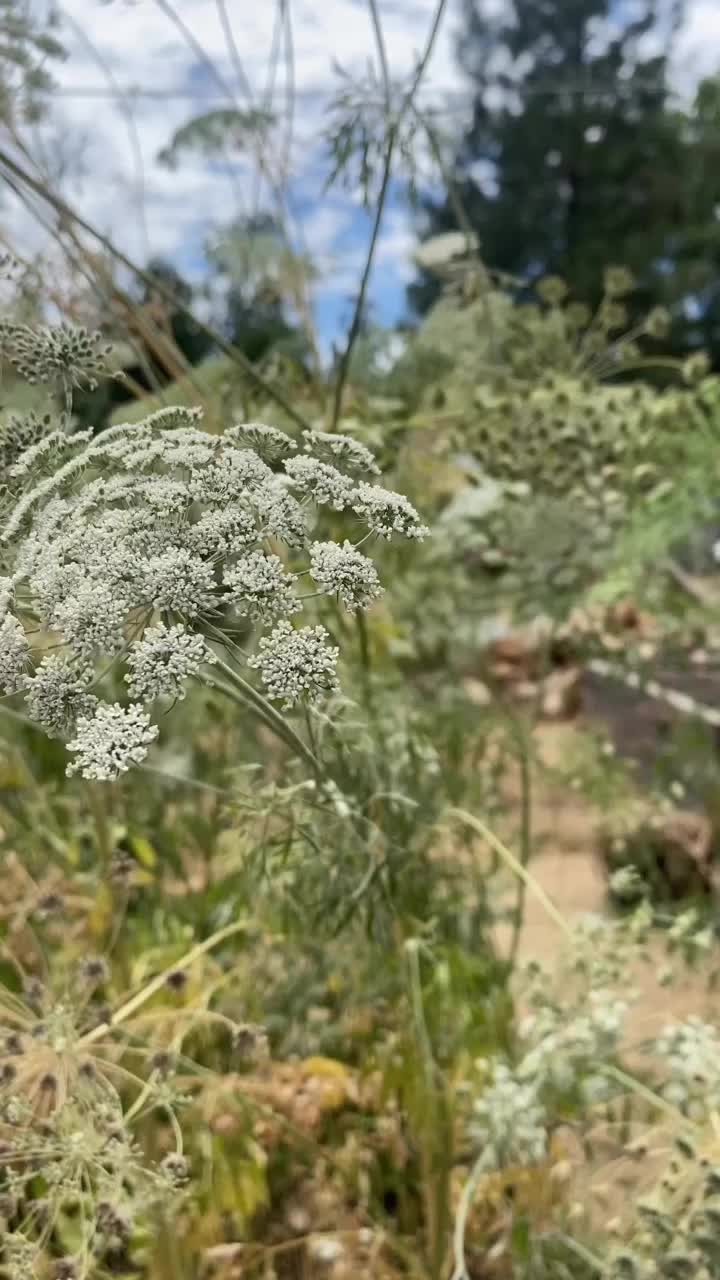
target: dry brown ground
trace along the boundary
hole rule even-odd
[[[534,836],[539,848],[530,866],[533,875],[569,923],[592,913],[603,913],[607,910],[605,877],[595,852],[595,833],[600,815],[590,802],[567,787],[555,787],[537,778],[534,784],[533,822]],[[633,1039],[653,1034],[667,1021],[694,1013],[715,1020],[720,1016],[720,995],[708,995],[703,974],[691,975],[675,982],[670,988],[659,985],[657,974],[664,962],[662,942],[656,945],[658,961],[656,970],[644,965],[627,978],[630,985],[635,985],[641,992],[633,1025]],[[562,936],[540,901],[528,893],[520,947],[520,958],[540,960],[546,967],[562,943]],[[578,730],[573,724],[546,724],[538,728],[539,750],[547,764],[554,765],[571,758]],[[498,939],[501,946],[505,940],[499,930]]]

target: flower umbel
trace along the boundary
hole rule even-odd
[[[335,669],[339,653],[338,648],[327,644],[328,634],[323,626],[307,627],[297,630],[285,619],[274,629],[269,637],[261,639],[258,654],[250,658],[250,666],[259,668],[262,680],[271,698],[281,700],[284,707],[289,708],[303,699],[311,699],[337,691],[338,683]]]
[[[80,770],[85,778],[102,781],[113,780],[133,765],[141,763],[146,757],[148,748],[158,735],[158,727],[150,723],[150,719],[139,703],[124,707],[116,703],[98,705],[92,717],[83,716],[78,719],[75,737],[68,744],[68,749],[77,756],[67,767],[68,777]]]

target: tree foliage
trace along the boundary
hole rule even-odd
[[[601,0],[519,0],[490,19],[476,0],[466,0],[459,58],[475,89],[470,127],[452,145],[455,192],[426,207],[431,232],[457,228],[459,202],[479,237],[482,256],[489,266],[517,277],[521,293],[547,272],[562,274],[578,297],[597,302],[597,285],[609,256],[632,269],[640,286],[634,298],[639,312],[656,302],[676,304],[673,343],[677,351],[693,349],[708,341],[717,346],[717,307],[713,284],[720,247],[720,227],[715,212],[720,196],[716,165],[718,85],[704,83],[690,109],[676,109],[671,102],[667,53],[658,47],[658,32],[678,26],[680,5],[672,5],[670,13],[654,0],[625,10]],[[414,304],[423,311],[437,290],[426,276],[410,291]]]

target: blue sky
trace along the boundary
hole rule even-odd
[[[230,104],[210,68],[174,22],[166,0],[63,0],[59,14],[67,20],[61,32],[69,57],[55,72],[59,89],[43,142],[52,152],[53,138],[78,141],[84,170],[79,176],[70,168],[62,187],[70,202],[139,263],[154,255],[166,256],[197,281],[204,274],[203,246],[209,232],[236,216],[240,202],[256,207],[255,165],[241,158],[234,166],[234,187],[222,165],[191,156],[173,173],[158,164],[157,155],[175,130],[200,110]],[[313,305],[324,348],[341,333],[361,272],[370,221],[357,192],[323,191],[328,164],[322,138],[327,103],[336,83],[333,61],[359,76],[376,54],[366,0],[287,0],[292,26],[292,77],[295,87],[293,145],[289,156],[288,187],[299,230],[319,271]],[[276,8],[273,0],[226,0],[234,40],[241,59],[243,84],[221,20],[221,0],[174,0],[174,11],[208,56],[235,103],[247,105],[246,86],[257,104],[266,92]],[[405,313],[405,286],[412,277],[413,219],[396,186],[388,203],[370,294],[374,315],[381,323],[393,323]],[[720,66],[720,0],[687,0],[687,11],[674,56],[673,74],[678,93],[688,93],[699,76]],[[436,0],[378,0],[392,76],[408,77],[427,35]],[[424,85],[423,99],[460,127],[467,94],[454,57],[460,0],[450,0]],[[5,224],[22,251],[42,246],[44,233],[10,202]],[[289,45],[282,45],[272,97],[274,109],[282,113],[286,100]],[[489,13],[511,0],[484,0]]]

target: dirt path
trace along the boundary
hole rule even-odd
[[[600,815],[587,800],[565,787],[554,787],[537,780],[532,823],[539,850],[530,865],[533,875],[568,922],[578,921],[589,914],[605,914],[607,909],[605,876],[594,851],[595,832]],[[668,988],[660,985],[656,976],[666,962],[662,940],[657,940],[657,966],[639,966],[628,978],[628,985],[639,988],[640,996],[633,1022],[633,1039],[655,1034],[667,1022],[693,1013],[716,1020],[720,1017],[720,994],[708,995],[703,974],[689,975]],[[528,894],[519,952],[522,959],[536,959],[547,966],[562,944],[562,934],[535,895]],[[539,730],[539,749],[548,765],[571,758],[578,731],[572,724],[542,725]],[[507,945],[507,929],[497,930],[500,947]]]

